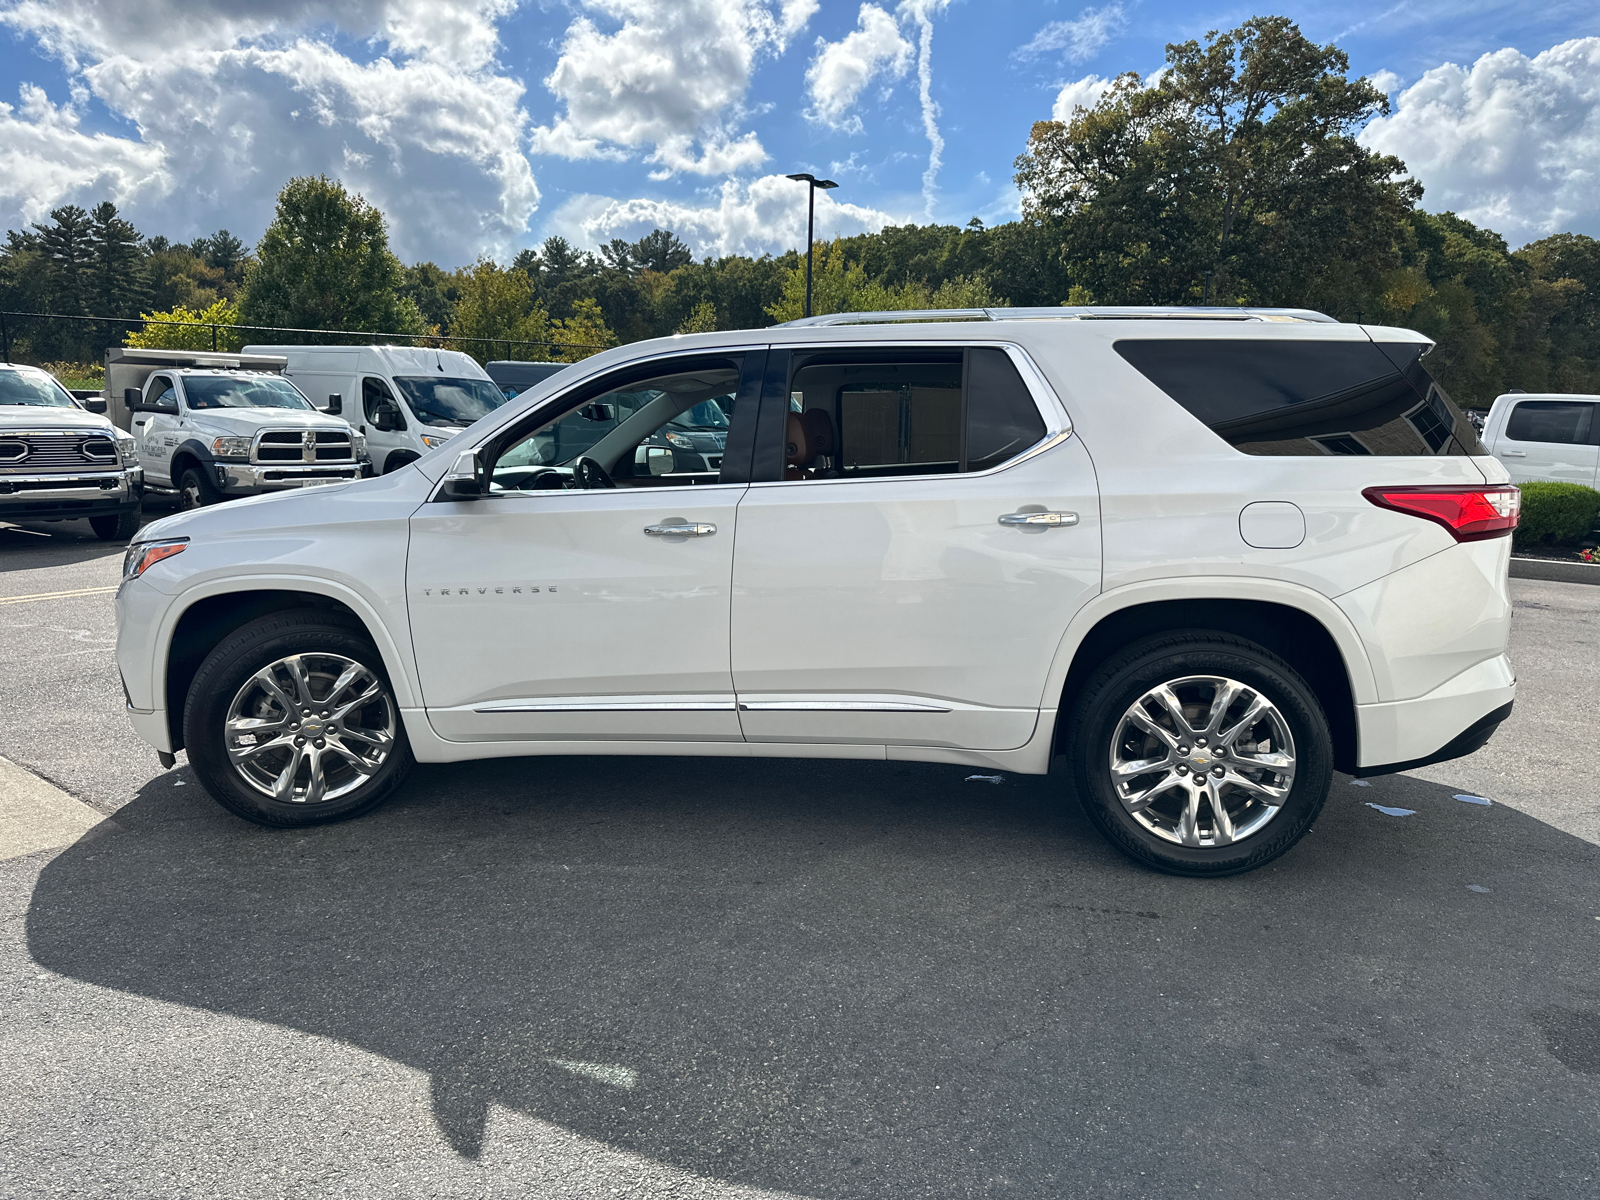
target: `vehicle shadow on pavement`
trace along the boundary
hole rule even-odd
[[[27,915],[30,952],[41,966],[97,985],[338,1039],[430,1073],[438,1130],[463,1157],[480,1153],[489,1106],[499,1104],[704,1176],[818,1196],[1127,1194],[1313,1195],[1509,1196],[1564,1193],[1600,1172],[1600,871],[1600,849],[1507,808],[1458,802],[1447,788],[1401,776],[1358,788],[1341,776],[1316,830],[1285,858],[1251,875],[1207,883],[1157,875],[1128,863],[1101,841],[1051,778],[964,783],[965,770],[916,764],[564,757],[420,768],[392,804],[357,822],[285,833],[247,826],[166,774],[115,815],[116,830],[65,850],[44,869]],[[1416,813],[1384,816],[1367,801]]]

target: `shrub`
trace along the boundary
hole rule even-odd
[[[1529,482],[1521,485],[1522,501],[1520,522],[1514,536],[1517,543],[1527,545],[1575,543],[1586,536],[1600,516],[1600,491],[1578,484],[1555,482]]]

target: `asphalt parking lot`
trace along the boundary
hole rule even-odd
[[[273,832],[238,822],[206,799],[182,763],[165,773],[127,725],[111,658],[112,600],[122,551],[70,526],[0,527],[0,754],[57,784],[106,818],[69,845],[0,862],[0,1196],[59,1196],[1351,1197],[1577,1197],[1600,1190],[1600,791],[1587,757],[1600,724],[1600,588],[1514,580],[1518,710],[1492,743],[1472,758],[1359,786],[1341,775],[1315,831],[1284,859],[1242,878],[1197,883],[1144,872],[1095,836],[1054,777],[974,784],[962,769],[911,764],[710,759],[530,759],[418,769],[396,800],[361,821],[306,831]]]

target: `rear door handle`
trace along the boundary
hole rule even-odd
[[[1042,527],[1059,527],[1076,525],[1079,519],[1078,514],[1073,512],[1055,512],[1015,512],[1001,515],[998,519],[999,524],[1007,526]]]
[[[675,523],[651,525],[644,528],[644,533],[650,536],[707,537],[717,533],[717,526],[709,523]]]

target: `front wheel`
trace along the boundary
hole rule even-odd
[[[221,495],[204,470],[198,467],[189,467],[182,472],[178,485],[180,508],[185,511],[218,503],[221,499]]]
[[[101,540],[127,540],[137,532],[140,522],[140,512],[136,509],[116,514],[111,514],[90,518],[89,522],[96,537]]]
[[[352,818],[377,806],[397,788],[414,763],[394,695],[376,647],[361,628],[317,609],[290,611],[253,621],[223,640],[201,665],[188,694],[184,718],[185,741],[193,769],[210,795],[237,816],[268,826],[303,826]]]
[[[1076,789],[1088,815],[1111,842],[1137,861],[1166,872],[1195,876],[1223,876],[1254,869],[1285,853],[1309,830],[1327,797],[1332,777],[1332,741],[1327,719],[1314,694],[1289,664],[1259,645],[1221,633],[1193,631],[1148,638],[1113,657],[1089,679],[1070,715],[1066,742]]]

